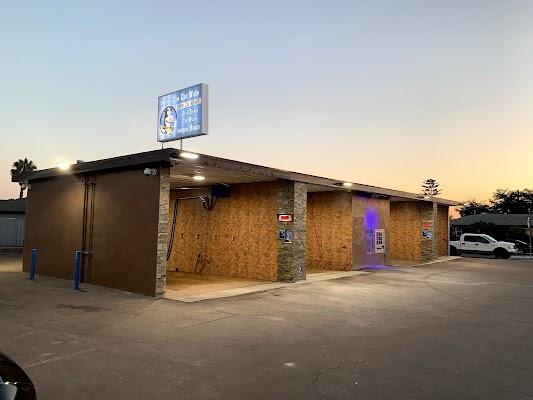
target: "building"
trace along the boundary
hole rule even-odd
[[[32,248],[38,249],[36,273],[73,280],[75,251],[82,252],[80,281],[157,297],[164,296],[171,275],[181,273],[210,274],[289,282],[305,279],[308,269],[350,270],[389,263],[393,260],[429,261],[448,254],[449,206],[459,203],[436,198],[424,199],[416,194],[307,175],[172,149],[154,151],[73,165],[67,172],[57,168],[37,171],[13,178],[28,183],[27,219],[23,269],[29,271]]]
[[[0,247],[22,247],[24,239],[25,214],[26,206],[26,199],[22,199],[0,200]]]
[[[484,213],[465,216],[451,221],[451,232],[454,237],[458,237],[463,233],[485,233],[494,236],[497,240],[514,239],[525,240],[528,234],[528,218],[532,216],[528,214],[509,214]],[[483,227],[486,230],[491,230],[486,232],[476,232]]]

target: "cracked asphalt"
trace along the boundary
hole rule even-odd
[[[19,271],[20,257],[0,254],[0,348],[22,365],[35,384],[40,399],[430,399],[533,399],[533,263],[509,260],[466,258],[421,267],[374,270],[370,274],[300,285],[230,298],[193,303],[158,300],[92,286],[76,293],[70,282],[37,276],[35,283]]]

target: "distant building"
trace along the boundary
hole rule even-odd
[[[482,214],[468,215],[451,221],[451,231],[452,237],[457,237],[464,233],[478,233],[476,232],[471,232],[473,226],[480,223],[489,224],[494,224],[495,229],[501,237],[495,238],[500,240],[503,239],[518,235],[523,236],[527,235],[527,223],[529,214],[506,214],[484,213]],[[488,233],[486,232],[478,232],[481,233]]]
[[[26,209],[26,198],[21,199],[11,200],[0,200],[0,247],[22,247],[24,238],[25,217]]]

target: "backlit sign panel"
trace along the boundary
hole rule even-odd
[[[158,100],[158,122],[157,137],[159,142],[165,142],[208,134],[208,86],[202,83],[159,97]]]

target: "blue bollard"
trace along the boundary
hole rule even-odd
[[[30,280],[34,280],[35,269],[36,263],[36,257],[37,251],[38,250],[34,249],[32,251],[32,258],[30,272]]]
[[[80,270],[80,251],[76,251],[75,265],[74,276],[74,288],[75,290],[79,290]]]

